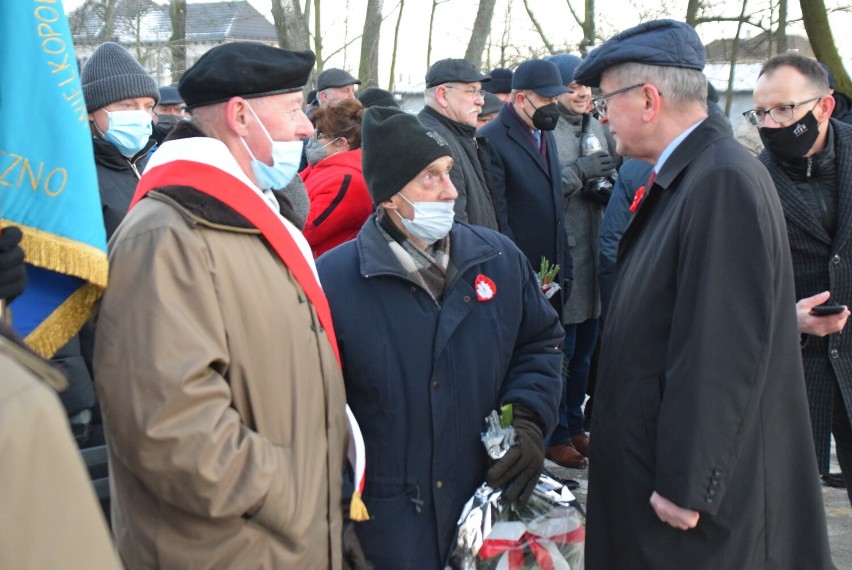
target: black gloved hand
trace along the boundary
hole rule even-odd
[[[496,461],[489,469],[486,475],[486,482],[490,487],[503,489],[502,497],[511,502],[526,503],[530,498],[544,466],[544,445],[542,431],[536,414],[524,406],[514,403],[513,408],[513,425],[515,432],[515,443],[502,458]]]
[[[343,565],[344,570],[372,570],[373,566],[366,558],[361,546],[354,527],[355,523],[350,520],[344,520],[342,530],[342,543]]]
[[[577,158],[575,162],[570,165],[575,171],[578,177],[584,182],[591,179],[603,177],[607,178],[615,172],[615,168],[616,162],[614,158],[605,152],[598,152],[591,155]]]
[[[16,297],[22,293],[25,287],[27,280],[24,264],[24,253],[19,244],[22,238],[22,233],[20,229],[14,226],[8,226],[0,229],[0,299],[10,302]]]

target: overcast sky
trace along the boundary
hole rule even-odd
[[[359,36],[362,30],[366,0],[323,0],[321,5],[323,53],[327,59],[326,67],[343,67],[357,73],[360,44],[356,41],[341,50],[347,39],[351,41]],[[422,86],[426,65],[426,53],[431,0],[407,0],[403,9],[397,61],[395,72],[397,85]],[[447,57],[463,57],[478,4],[469,0],[444,0],[437,8],[432,43],[432,62]],[[607,36],[652,17],[671,17],[681,20],[685,13],[686,0],[610,0],[598,3],[598,26]],[[526,13],[522,0],[497,0],[492,26],[492,43],[497,44],[505,28],[508,14],[510,41],[522,53],[529,53],[529,48],[540,49],[544,46]],[[556,46],[576,46],[582,35],[568,8],[566,0],[527,0],[550,42]],[[383,0],[383,13],[386,17],[381,30],[380,70],[379,83],[385,88],[388,83],[394,29],[397,20],[399,0]],[[830,19],[835,39],[848,70],[852,68],[852,36],[845,32],[852,27],[852,14],[833,14]],[[704,43],[723,37],[734,37],[736,24],[716,25],[704,24],[697,28]],[[270,0],[248,0],[271,21]],[[68,12],[82,4],[82,0],[64,0],[63,5]],[[727,0],[734,7],[726,10],[727,15],[738,14],[741,3],[736,0]],[[790,2],[790,19],[799,18],[798,2]],[[791,25],[787,32],[805,35],[802,25]],[[750,0],[750,6],[757,8],[766,4],[766,0]],[[494,51],[490,63],[484,55],[483,68],[500,57]],[[713,5],[721,12],[726,0],[717,0]],[[844,0],[825,0],[828,5],[839,2],[849,3]],[[759,30],[752,28],[745,33],[758,34]],[[582,7],[582,0],[573,0],[574,4]],[[166,4],[168,0],[155,0]]]

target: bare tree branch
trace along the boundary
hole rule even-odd
[[[523,0],[523,4],[526,11],[532,23],[536,29],[543,42],[549,53],[556,53],[556,51],[552,44],[546,37],[543,30],[538,22],[535,17],[530,7],[529,8],[528,0]]]

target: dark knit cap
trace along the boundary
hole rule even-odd
[[[159,88],[160,98],[159,105],[172,105],[179,104],[184,102],[180,96],[176,85],[172,85],[161,87]]]
[[[488,82],[483,84],[481,88],[485,91],[496,94],[503,93],[510,93],[512,89],[512,83],[513,73],[511,70],[504,68],[494,68],[489,74],[492,79]]]
[[[320,73],[317,79],[317,90],[322,91],[329,88],[341,87],[349,85],[361,84],[362,82],[343,69],[335,68],[329,68]]]
[[[602,73],[608,68],[622,63],[633,62],[649,65],[685,68],[703,71],[705,63],[705,49],[696,32],[692,27],[682,22],[668,19],[662,19],[643,23],[617,34],[595,49],[590,54],[575,70],[574,79],[579,84],[599,88]]]
[[[398,108],[400,106],[391,92],[377,87],[370,87],[361,91],[357,94],[357,98],[362,104],[365,109],[373,106],[394,107]]]
[[[440,134],[428,129],[413,115],[396,108],[374,106],[364,112],[361,129],[362,139],[362,171],[370,194],[375,206],[391,198],[435,160],[444,156],[451,156],[450,147]]]
[[[491,80],[490,76],[481,72],[472,62],[464,59],[457,59],[449,58],[435,62],[428,70],[425,77],[426,87],[429,88],[451,82],[470,83],[478,82],[485,83]]]
[[[88,112],[93,112],[115,102],[130,98],[151,97],[158,103],[160,97],[157,83],[133,57],[126,49],[113,42],[107,42],[100,45],[82,67],[80,76],[84,97]]]
[[[253,98],[300,91],[307,81],[315,61],[315,57],[312,51],[299,52],[281,49],[258,43],[234,42],[217,46],[208,51],[189,69],[185,72],[178,85],[179,93],[190,108],[225,102],[234,97]]]

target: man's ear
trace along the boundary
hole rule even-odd
[[[248,108],[248,103],[242,97],[233,97],[225,103],[225,116],[228,127],[231,130],[239,137],[244,137],[248,135],[252,112]]]
[[[645,122],[649,122],[659,115],[662,102],[662,96],[654,85],[649,83],[643,86],[642,91],[644,98],[643,119]]]
[[[399,210],[398,200],[398,194],[394,194],[391,198],[380,203],[379,206],[387,210]]]
[[[834,98],[830,94],[822,96],[818,104],[818,108],[822,111],[822,116],[818,118],[820,123],[827,122],[831,116],[835,108],[836,102]]]

